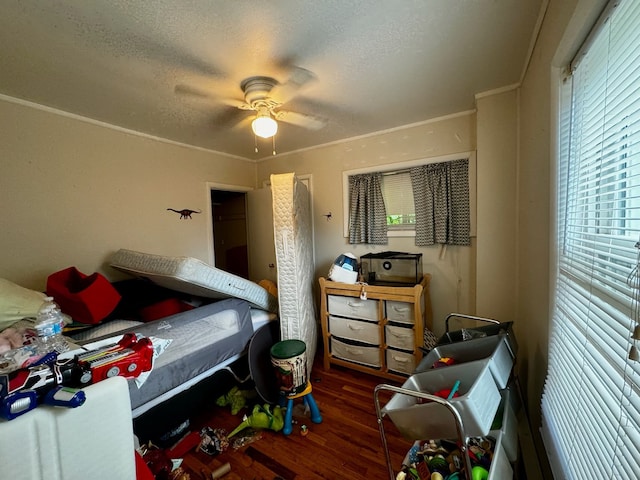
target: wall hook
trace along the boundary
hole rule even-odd
[[[328,214],[324,214],[325,218],[326,216],[327,221],[331,220],[332,216],[332,214],[330,211]]]

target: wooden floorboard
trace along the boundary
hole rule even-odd
[[[224,480],[267,480],[282,479],[287,480],[346,479],[353,480],[388,479],[389,475],[374,404],[374,389],[377,384],[393,382],[370,375],[335,366],[325,371],[320,362],[316,362],[310,377],[313,385],[313,396],[324,420],[319,424],[314,424],[304,414],[301,401],[297,400],[294,409],[294,431],[287,437],[281,432],[261,431],[259,439],[237,449],[230,449],[214,457],[200,451],[193,450],[184,456],[182,466],[192,479],[203,479],[201,471],[211,471],[228,462],[231,466],[231,472],[224,476]],[[250,411],[247,407],[234,416],[228,407],[215,406],[215,399],[211,399],[211,404],[199,412],[195,412],[190,421],[190,430],[198,430],[206,426],[231,431],[242,421],[242,416]],[[393,465],[398,468],[412,443],[401,437],[391,422],[385,420],[386,437]],[[300,428],[304,424],[308,429],[307,436],[302,436]],[[381,404],[385,403],[385,398],[381,396]]]

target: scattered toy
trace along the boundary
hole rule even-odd
[[[216,405],[223,407],[231,405],[231,413],[235,415],[246,405],[247,401],[256,397],[256,390],[241,390],[238,386],[234,386],[225,394],[219,397],[216,401]]]
[[[198,450],[213,456],[223,452],[227,450],[229,446],[228,438],[224,429],[214,429],[210,427],[204,427],[200,433],[201,440],[198,446]]]
[[[262,406],[258,404],[254,406],[251,416],[245,416],[242,423],[228,435],[230,438],[241,431],[245,428],[250,427],[266,429],[270,429],[279,432],[284,426],[284,419],[281,407],[275,406],[272,413],[270,404],[265,404]]]

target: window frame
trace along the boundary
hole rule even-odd
[[[624,222],[638,222],[637,217],[628,217],[618,214],[632,208],[633,196],[621,196],[609,191],[599,192],[599,187],[628,182],[609,167],[622,164],[624,155],[614,162],[606,142],[601,139],[598,178],[590,182],[597,187],[566,196],[567,185],[579,179],[575,172],[567,168],[566,160],[575,143],[564,139],[570,129],[574,128],[570,105],[574,100],[568,93],[572,80],[568,74],[584,57],[602,26],[609,20],[613,8],[623,3],[612,1],[607,5],[583,46],[578,51],[569,67],[553,69],[559,87],[553,90],[555,146],[552,174],[555,188],[552,193],[552,225],[554,229],[551,247],[551,293],[548,364],[541,404],[541,435],[553,473],[558,478],[584,478],[585,470],[598,471],[608,478],[630,478],[619,473],[638,472],[637,447],[640,443],[637,426],[640,411],[637,394],[640,389],[638,365],[628,358],[629,345],[633,345],[630,329],[640,304],[622,283],[631,283],[633,266],[637,264],[637,249],[632,246],[637,239],[635,235],[624,237],[617,230],[638,231],[638,227],[624,226]],[[592,238],[605,232],[611,250],[626,249],[630,254],[620,255],[612,264],[617,266],[623,259],[630,263],[612,288],[611,271],[603,268],[603,258],[615,256],[593,247],[591,272],[577,262],[571,242],[584,233],[576,228],[577,222],[569,222],[570,213],[581,212],[581,218],[590,222]],[[579,445],[591,442],[605,438],[616,451],[612,458],[592,460],[588,453],[583,456]],[[601,216],[593,201],[579,211],[571,200],[588,196],[612,197],[596,205],[616,205],[609,217]],[[618,105],[619,98],[607,97],[603,101]],[[579,235],[565,236],[570,225]],[[613,130],[604,129],[603,138],[608,140]],[[587,429],[594,436],[585,436]],[[605,125],[617,124],[608,120]],[[631,452],[627,447],[633,443]],[[588,160],[593,155],[584,155]],[[624,206],[619,202],[630,202]]]
[[[349,238],[349,176],[360,174],[377,172],[386,173],[407,169],[418,166],[440,163],[463,159],[467,159],[469,163],[469,191],[470,213],[470,237],[476,237],[476,151],[467,151],[442,156],[418,159],[388,164],[374,165],[357,169],[348,170],[342,171],[343,225],[343,237]],[[388,238],[397,237],[415,237],[415,228],[408,229],[396,228],[389,228],[387,234]]]

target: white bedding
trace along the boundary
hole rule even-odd
[[[112,267],[130,274],[147,279],[160,286],[192,295],[220,299],[236,297],[245,300],[255,307],[272,312],[278,312],[278,302],[275,296],[271,295],[266,289],[255,283],[217,268],[197,259],[189,257],[174,257],[145,253],[120,248],[111,258],[109,262]]]
[[[313,289],[313,279],[314,269],[310,202],[309,193],[305,185],[292,173],[271,175],[271,184],[273,204],[274,232],[278,279],[279,314],[282,339],[299,339],[306,343],[307,373],[311,372],[317,344],[317,330]]]

